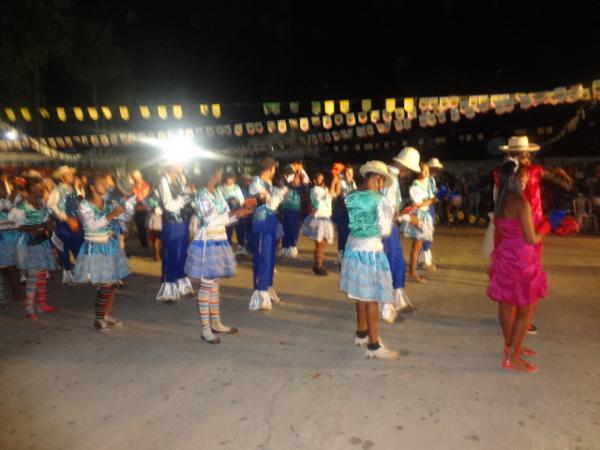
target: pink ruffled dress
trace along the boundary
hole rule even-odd
[[[492,254],[492,262],[490,270],[490,281],[488,289],[488,295],[492,300],[509,304],[519,307],[523,307],[533,304],[541,298],[546,298],[548,287],[546,275],[542,268],[540,254],[537,246],[527,244],[524,238],[518,218],[510,219],[496,218],[496,230],[497,236],[495,249]]]

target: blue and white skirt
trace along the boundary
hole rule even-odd
[[[20,234],[18,230],[5,230],[0,232],[0,267],[8,267],[16,265],[16,247]]]
[[[74,281],[77,283],[90,283],[95,285],[115,283],[129,275],[130,271],[128,260],[117,238],[111,237],[108,242],[104,243],[85,241],[81,248],[75,263],[74,270]]]
[[[362,301],[376,301],[382,303],[391,303],[393,299],[392,276],[389,264],[382,247],[380,238],[368,238],[364,239],[349,237],[342,259],[340,279],[340,290],[344,291],[350,299]]]
[[[429,210],[425,211],[419,209],[416,213],[420,223],[420,228],[417,228],[409,223],[403,224],[403,233],[406,238],[423,241],[433,241],[433,234],[434,228],[433,219],[431,214]]]
[[[302,227],[302,234],[310,239],[318,242],[325,241],[332,243],[335,238],[333,224],[330,218],[321,217],[317,217],[310,215],[305,218]]]
[[[17,243],[15,258],[18,269],[28,271],[43,271],[56,269],[56,262],[53,254],[51,241],[47,239],[36,245],[28,245],[31,239],[35,239],[28,233],[21,233]]]
[[[195,279],[208,278],[206,279],[227,278],[234,276],[236,272],[236,264],[235,257],[227,240],[194,240],[190,245],[187,252],[187,257],[184,270],[188,277]]]

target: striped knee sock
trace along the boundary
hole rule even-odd
[[[39,305],[47,305],[47,272],[40,272],[38,277],[37,284],[37,300]]]
[[[105,316],[106,310],[107,305],[114,291],[113,285],[102,285],[97,287],[96,293],[95,308],[95,316],[96,320],[104,320]]]
[[[202,336],[207,340],[214,340],[214,335],[211,329],[210,318],[210,294],[213,284],[212,280],[202,278],[201,281],[197,298],[202,330]]]
[[[38,272],[34,271],[27,271],[26,280],[26,286],[25,307],[27,314],[35,314],[34,305],[34,301],[37,288],[38,278]]]
[[[224,333],[230,331],[230,328],[223,325],[221,321],[220,314],[220,308],[219,279],[213,280],[214,284],[210,292],[210,298],[209,303],[210,309],[210,313],[212,329],[219,332]]]

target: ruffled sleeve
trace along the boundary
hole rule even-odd
[[[409,192],[410,196],[410,197],[413,203],[418,204],[416,205],[423,203],[425,200],[425,194],[422,188],[415,182],[411,185]]]
[[[94,231],[108,226],[108,221],[106,215],[103,215],[99,217],[96,217],[92,208],[88,201],[82,201],[79,205],[77,213],[82,224],[85,230],[90,231]]]
[[[223,214],[218,212],[212,200],[206,192],[199,193],[196,199],[196,204],[197,212],[203,227],[212,228],[216,228],[222,226],[227,226],[235,222],[236,220],[235,216],[231,217],[229,215],[229,208],[225,201]]]
[[[394,215],[394,207],[386,197],[382,197],[380,202],[377,208],[377,225],[379,230],[382,237],[388,237],[391,233],[392,226]]]

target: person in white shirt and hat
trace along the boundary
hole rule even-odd
[[[435,206],[437,199],[437,193],[438,191],[435,177],[444,166],[441,163],[438,158],[432,157],[427,163],[429,170],[429,178],[428,197],[432,202],[429,211],[434,225],[435,223],[436,213]],[[433,262],[433,258],[431,250],[432,245],[432,241],[425,241],[418,260],[418,264],[420,264],[424,270],[436,271],[436,266]]]
[[[392,276],[394,303],[384,305],[381,311],[382,318],[390,323],[395,320],[397,311],[413,312],[416,310],[404,290],[405,285],[406,265],[400,240],[400,234],[398,224],[411,224],[418,226],[418,217],[403,210],[403,201],[400,188],[399,178],[405,178],[411,174],[420,171],[419,165],[420,157],[419,152],[411,147],[406,147],[394,158],[388,170],[392,177],[391,184],[380,191],[387,198],[394,208],[395,221],[392,225],[392,229],[390,235],[383,239],[384,251],[389,263]]]
[[[83,243],[84,239],[81,227],[76,215],[79,201],[79,197],[74,187],[76,169],[68,166],[61,166],[54,172],[53,178],[60,182],[52,191],[49,195],[47,202],[48,207],[51,211],[57,222],[55,232],[52,241],[58,249],[60,261],[63,272],[63,283],[71,284],[73,281],[71,254],[75,260]]]

